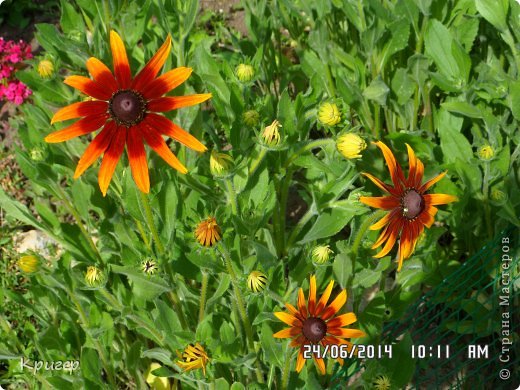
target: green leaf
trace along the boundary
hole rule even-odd
[[[436,126],[441,142],[441,148],[446,162],[453,162],[457,160],[461,160],[467,162],[472,158],[473,154],[471,146],[469,142],[464,135],[460,133],[463,121],[463,119],[450,114],[447,110],[441,109],[438,112],[435,118],[436,122]]]
[[[335,279],[340,285],[342,288],[346,288],[350,277],[352,276],[352,261],[350,257],[347,253],[341,253],[336,255],[334,259],[333,266],[333,271]]]
[[[102,378],[101,360],[97,352],[93,349],[84,347],[81,351],[80,365],[81,371],[84,377],[89,380],[103,387]]]
[[[457,113],[471,118],[476,118],[478,119],[483,118],[481,112],[478,108],[467,102],[461,101],[449,101],[441,104],[442,107],[451,112]]]
[[[125,275],[135,284],[146,290],[151,297],[155,297],[163,293],[172,290],[168,283],[158,276],[152,275],[146,275],[140,272],[133,268],[116,265],[112,265],[111,268],[112,272]]]
[[[261,336],[261,340],[262,348],[264,355],[264,361],[267,361],[275,365],[281,369],[283,364],[282,359],[283,355],[284,356],[281,345],[275,341],[273,337],[273,333],[270,327],[264,322],[262,325]]]
[[[144,351],[140,354],[141,358],[148,358],[154,360],[156,360],[162,363],[167,365],[171,364],[172,359],[171,352],[168,350],[161,348],[153,348]]]
[[[61,0],[61,12],[60,25],[63,32],[67,34],[71,33],[75,31],[84,31],[83,19],[80,14],[76,12],[76,11],[71,3],[63,0]]]
[[[475,4],[478,12],[490,23],[496,28],[501,31],[504,31],[508,29],[507,22],[507,16],[509,5],[509,0],[475,0]]]
[[[343,227],[347,225],[354,215],[354,211],[349,209],[339,208],[332,208],[334,209],[329,209],[321,213],[318,217],[316,221],[308,232],[299,243],[305,243],[328,237],[332,236],[339,232]]]
[[[386,99],[388,94],[390,90],[386,83],[382,80],[380,76],[379,76],[373,80],[367,88],[363,91],[363,95],[366,99],[373,100],[380,105],[386,105]]]
[[[509,90],[509,107],[511,108],[511,112],[512,112],[515,119],[520,121],[520,81],[517,81],[510,83]]]
[[[190,33],[195,23],[196,19],[199,9],[199,0],[187,0],[187,8],[186,12],[184,16],[184,23],[183,34],[184,36],[180,39],[185,39]]]
[[[432,58],[440,72],[447,77],[452,79],[456,79],[461,77],[458,63],[452,53],[452,47],[453,39],[449,30],[441,23],[435,19],[429,20],[425,35],[425,53]]]
[[[404,388],[407,386],[411,379],[415,370],[415,360],[411,357],[412,339],[409,333],[405,333],[402,340],[393,345],[392,352],[392,358],[385,357],[381,360],[381,364],[390,375],[391,382],[393,386],[398,389]]]

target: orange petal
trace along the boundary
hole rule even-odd
[[[65,79],[64,83],[86,94],[99,100],[107,100],[111,97],[112,93],[111,91],[103,86],[87,77],[74,75],[75,76],[70,76]]]
[[[107,121],[108,115],[103,113],[104,114],[91,115],[79,120],[73,124],[64,128],[64,129],[54,132],[45,137],[45,141],[49,143],[56,143],[66,141],[79,136],[90,133],[98,129]]]
[[[124,150],[124,146],[125,146],[127,129],[123,126],[117,126],[114,136],[110,145],[104,154],[100,169],[98,175],[98,180],[101,192],[105,196],[118,162]]]
[[[305,342],[306,338],[302,335],[297,337],[292,340],[291,341],[289,345],[292,347],[301,346]]]
[[[388,224],[395,214],[396,212],[396,210],[392,210],[394,211],[388,213],[382,218],[377,222],[373,224],[369,227],[369,230],[378,230],[382,228]]]
[[[176,140],[186,146],[194,150],[199,152],[203,152],[208,149],[198,140],[193,136],[163,116],[151,113],[146,114],[146,123],[153,127],[162,134],[170,137]]]
[[[316,316],[319,316],[327,304],[334,285],[334,281],[332,280],[331,280],[328,285],[318,302],[315,312]]]
[[[188,79],[192,72],[192,68],[183,67],[179,67],[167,72],[154,80],[150,83],[142,90],[143,96],[147,99],[153,99],[158,98],[177,87],[178,86]]]
[[[292,305],[288,303],[285,303],[286,308],[290,311],[292,315],[296,316],[298,313],[299,315],[299,313],[296,308]]]
[[[422,185],[419,190],[420,193],[424,193],[426,191],[432,186],[440,180],[446,175],[447,171],[443,172],[431,179]]]
[[[127,89],[130,87],[131,77],[131,73],[126,51],[122,39],[116,32],[112,30],[110,33],[110,43],[112,54],[113,60],[114,74],[120,89]]]
[[[332,334],[332,335],[341,337],[350,338],[354,338],[365,337],[366,333],[360,330],[356,329],[335,328],[333,329],[328,330],[328,333]]]
[[[155,112],[164,112],[169,111],[180,108],[192,106],[203,102],[207,100],[213,96],[209,93],[207,94],[198,94],[174,97],[162,97],[153,100],[147,103],[147,110]]]
[[[109,88],[111,93],[116,92],[118,88],[116,80],[110,70],[105,64],[95,57],[92,57],[87,60],[86,65],[89,72],[97,83],[105,88]]]
[[[430,205],[430,206],[425,209],[419,216],[417,220],[424,225],[429,228],[431,227],[434,222],[434,218],[438,210],[436,207]]]
[[[51,120],[51,124],[62,121],[86,116],[91,115],[101,114],[107,112],[108,107],[108,103],[101,101],[86,101],[84,102],[78,102],[64,107],[57,111],[54,115]]]
[[[383,242],[387,240],[391,229],[392,223],[391,223],[387,225],[381,233],[376,241],[372,246],[371,249],[374,249],[379,247]]]
[[[325,364],[323,359],[321,358],[317,358],[313,353],[313,358],[318,369],[322,375],[325,375],[326,373]]]
[[[342,290],[341,292],[331,304],[326,308],[321,317],[324,322],[335,314],[342,308],[345,303],[347,299],[347,294],[346,290]]]
[[[417,159],[415,154],[413,150],[410,146],[410,145],[406,143],[406,145],[408,153],[409,169],[409,173],[407,183],[407,187],[410,188],[415,188],[415,176],[417,165]]]
[[[137,75],[134,79],[132,83],[132,89],[136,90],[141,91],[154,79],[163,66],[170,52],[172,43],[171,35],[169,33],[165,41],[162,45],[141,71]]]
[[[372,207],[385,209],[389,210],[400,206],[399,199],[392,196],[387,196],[383,197],[360,197],[359,200],[361,202]]]
[[[303,356],[303,346],[299,351],[297,361],[296,370],[298,373],[301,372],[302,369],[305,363],[305,360]]]
[[[357,318],[355,314],[351,312],[352,313],[347,313],[336,317],[327,322],[327,329],[341,327],[349,325],[357,321]]]
[[[384,246],[381,250],[381,251],[372,257],[376,258],[381,258],[388,254],[393,247],[396,241],[398,235],[403,225],[403,221],[399,220],[394,224],[389,227],[389,234],[386,242]]]
[[[459,199],[455,196],[446,194],[427,194],[423,196],[426,204],[434,205],[438,205],[447,204],[458,200]]]
[[[316,278],[313,274],[310,278],[310,284],[308,300],[308,309],[310,317],[315,315],[316,299]]]
[[[414,183],[413,188],[417,189],[421,187],[422,179],[423,181],[424,171],[424,166],[421,160],[417,159],[417,165],[415,175],[415,179]]]
[[[301,334],[301,329],[293,327],[289,328],[286,328],[274,334],[273,333],[273,337],[278,338],[291,338],[299,334]]]
[[[112,139],[115,134],[116,128],[115,122],[109,121],[105,126],[96,136],[86,149],[79,161],[74,174],[74,178],[76,179],[82,175],[84,171],[94,163],[101,154],[103,154],[109,146]]]
[[[301,326],[301,321],[300,321],[294,316],[288,313],[284,312],[274,312],[274,315],[280,320],[288,325],[295,327],[296,326]]]
[[[144,148],[143,139],[139,126],[132,126],[127,133],[127,151],[131,168],[133,178],[138,188],[145,193],[149,193],[150,186],[148,169],[146,157],[146,153]]]
[[[404,176],[402,170],[400,166],[396,161],[394,156],[391,150],[381,141],[377,141],[374,145],[378,146],[383,153],[386,162],[391,176],[392,181],[396,189],[401,189],[404,182]]]
[[[398,191],[394,188],[386,184],[379,179],[372,175],[364,172],[361,174],[371,180],[374,184],[384,191],[392,194],[397,196],[398,195]]]
[[[302,288],[300,288],[298,292],[298,307],[299,311],[304,318],[307,318],[307,311],[304,293]]]
[[[143,129],[142,134],[147,144],[166,162],[172,167],[177,170],[182,174],[186,174],[188,171],[186,168],[171,151],[159,132],[145,124],[145,126],[141,125]]]

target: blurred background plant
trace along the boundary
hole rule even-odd
[[[32,90],[31,103],[20,106],[21,115],[9,118],[22,146],[9,148],[9,156],[15,156],[28,193],[21,203],[1,190],[3,262],[1,296],[4,300],[0,342],[0,379],[10,386],[84,387],[89,388],[115,387],[144,388],[158,377],[169,377],[168,386],[230,388],[252,388],[254,383],[265,382],[261,387],[328,388],[331,375],[320,376],[310,363],[299,375],[286,371],[294,367],[293,349],[271,336],[283,326],[271,313],[294,301],[299,287],[308,288],[308,274],[316,273],[320,292],[332,278],[349,293],[347,310],[357,314],[359,327],[369,335],[356,342],[378,344],[385,323],[401,318],[407,307],[457,269],[486,242],[508,225],[519,225],[519,143],[520,96],[518,44],[520,5],[513,1],[469,0],[394,0],[390,1],[324,0],[243,1],[231,14],[242,15],[246,29],[229,28],[228,12],[201,12],[198,0],[87,1],[59,2],[60,17],[56,24],[37,23],[35,35],[42,51],[15,75]],[[193,75],[175,94],[212,92],[213,97],[207,104],[166,114],[214,151],[200,156],[173,143],[169,144],[191,173],[179,176],[151,153],[149,157],[151,181],[150,210],[140,197],[124,160],[105,199],[98,190],[96,168],[77,181],[71,177],[89,137],[49,146],[42,139],[54,129],[49,123],[54,111],[83,97],[62,83],[65,75],[86,74],[85,61],[92,55],[111,65],[108,35],[112,28],[122,35],[134,73],[154,54],[169,32],[173,38],[172,52],[164,67],[193,66]],[[383,158],[369,142],[383,139],[406,167],[406,142],[424,163],[426,180],[446,169],[449,175],[436,185],[436,192],[457,195],[460,202],[441,208],[432,227],[420,239],[414,254],[396,274],[395,252],[377,261],[371,248],[379,233],[367,229],[377,216],[359,202],[359,196],[375,196],[381,191],[360,176],[362,171],[390,181]],[[15,270],[19,256],[10,237],[16,226],[43,232],[50,248],[44,267],[29,275]],[[405,348],[411,341],[408,335],[395,351],[394,360],[383,360],[368,375],[351,377],[352,386],[372,385],[384,374],[397,389],[410,382],[416,365]],[[19,367],[19,356],[40,360],[80,360],[81,369],[71,374],[41,371],[35,376]],[[197,223],[213,215],[222,233],[219,243],[209,248],[200,246],[194,234]],[[250,289],[252,272],[261,272],[266,280]],[[147,273],[143,262],[151,260],[158,271]],[[50,61],[53,73],[42,72],[41,61]],[[90,284],[93,270],[95,266],[103,279]],[[162,246],[153,243],[152,228],[156,228]],[[406,369],[395,370],[395,361],[405,362]]]

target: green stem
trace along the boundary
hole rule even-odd
[[[207,292],[209,277],[209,275],[207,271],[203,270],[201,270],[202,274],[202,282],[200,300],[199,309],[199,313],[198,322],[201,323],[204,317],[205,311],[205,307]]]
[[[188,330],[188,324],[181,306],[180,300],[177,294],[173,289],[172,291],[170,291],[168,295],[173,305],[175,310],[178,315],[181,325],[184,329]]]
[[[489,201],[489,183],[490,169],[490,165],[489,161],[485,161],[484,164],[483,190],[484,206],[486,223],[488,235],[490,239],[493,238],[493,229],[491,221],[491,211]]]
[[[311,207],[302,217],[298,222],[296,226],[295,226],[288,239],[286,247],[286,251],[288,251],[292,246],[294,242],[303,228],[310,220],[316,213],[314,207]]]
[[[238,205],[236,192],[234,188],[233,183],[229,177],[224,180],[228,194],[229,202],[230,200],[232,214],[236,216],[238,215]]]
[[[279,228],[278,232],[275,232],[276,236],[279,257],[286,254],[285,243],[286,216],[286,212],[289,189],[291,183],[294,170],[293,168],[289,168],[284,179],[282,180],[282,184],[280,192],[278,211],[278,228]]]
[[[381,127],[381,122],[380,107],[377,103],[374,106],[374,121],[373,134],[375,138],[376,139],[380,139]]]
[[[285,363],[283,367],[282,378],[281,385],[281,389],[284,390],[288,388],[289,376],[290,372],[291,360],[291,353],[288,347],[286,350],[286,356]]]
[[[324,139],[320,139],[312,141],[307,144],[292,154],[287,160],[283,167],[284,169],[288,169],[289,166],[301,155],[306,152],[319,147],[324,147],[330,145],[335,145],[335,140],[328,138]]]
[[[229,253],[222,243],[219,243],[219,247],[224,259],[227,272],[230,275],[240,316],[242,320],[249,346],[249,352],[257,355],[254,344],[254,340],[253,336],[252,327],[247,314],[244,300],[240,290],[237,278],[233,268],[231,257]],[[260,363],[257,356],[255,363],[256,367],[255,371],[258,383],[264,383],[263,375],[261,370]]]
[[[144,214],[149,228],[152,234],[153,239],[154,239],[157,251],[162,255],[165,251],[157,230],[153,217],[149,201],[148,195],[140,191],[139,191],[144,210]]]
[[[150,252],[151,250],[151,244],[149,241],[145,231],[142,224],[139,220],[135,219],[135,222],[138,230],[145,245]]]
[[[249,177],[252,177],[258,168],[265,156],[267,152],[267,149],[263,147],[262,147],[257,157],[252,162],[249,168]]]

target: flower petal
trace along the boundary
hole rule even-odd
[[[389,225],[389,233],[388,237],[384,246],[381,250],[381,251],[372,257],[376,258],[381,258],[388,254],[393,247],[397,239],[397,237],[403,225],[404,221],[402,220],[398,220],[395,224],[391,225]]]
[[[334,285],[334,281],[332,280],[331,280],[328,285],[318,302],[315,312],[316,316],[319,316],[327,304]]]
[[[155,112],[165,112],[180,108],[192,106],[203,102],[207,100],[212,97],[212,93],[206,94],[198,94],[181,96],[169,97],[161,97],[157,99],[152,100],[147,103],[147,110]]]
[[[296,336],[302,332],[301,329],[294,327],[289,327],[291,328],[286,328],[274,334],[273,333],[273,337],[278,338],[292,338],[295,336]]]
[[[137,74],[132,83],[132,89],[136,90],[141,91],[154,79],[159,72],[163,66],[170,52],[172,43],[172,39],[169,33],[165,41],[162,45],[141,71]]]
[[[114,30],[110,30],[110,43],[112,54],[113,60],[114,74],[120,89],[127,89],[130,87],[131,79],[131,73],[126,51],[124,44],[120,36]]]
[[[325,375],[326,373],[325,364],[323,358],[319,358],[314,354],[313,353],[313,358],[318,369],[322,375]]]
[[[321,319],[325,321],[331,317],[335,314],[342,308],[345,303],[347,299],[347,294],[346,290],[342,290],[341,292],[331,304],[326,308],[321,316]]]
[[[434,222],[434,218],[438,210],[436,207],[430,205],[430,206],[425,209],[419,216],[417,220],[427,227],[430,228]]]
[[[197,139],[186,131],[181,128],[163,116],[151,113],[146,114],[146,123],[153,127],[162,134],[170,137],[176,140],[186,146],[194,150],[199,152],[203,152],[208,149]]]
[[[424,193],[426,191],[432,186],[440,180],[446,175],[447,171],[445,171],[426,182],[420,187],[419,191],[420,193]]]
[[[402,183],[405,182],[403,173],[400,165],[396,161],[394,156],[391,150],[381,141],[378,141],[374,144],[382,151],[390,173],[393,184],[394,182],[394,187],[398,190],[402,190]]]
[[[132,175],[137,186],[142,192],[149,193],[150,185],[148,167],[146,157],[146,153],[144,148],[143,139],[139,126],[131,126],[127,132],[127,151],[132,173]]]
[[[91,115],[101,114],[107,112],[108,107],[108,103],[103,101],[86,101],[84,102],[78,102],[64,107],[58,110],[54,115],[51,120],[51,124],[62,121],[86,116]]]
[[[186,174],[188,171],[185,167],[172,152],[158,131],[151,127],[147,126],[145,122],[141,126],[143,129],[142,134],[147,144],[166,162],[172,167],[177,170],[182,174]]]
[[[153,99],[158,98],[177,87],[188,79],[192,72],[191,68],[184,67],[180,67],[169,71],[154,80],[142,89],[143,96],[147,99]]]
[[[292,305],[288,303],[285,303],[286,308],[289,310],[292,315],[297,316],[295,315],[299,314],[298,310]]]
[[[399,199],[392,196],[386,196],[382,197],[360,197],[359,200],[361,202],[372,207],[385,209],[389,210],[400,206]]]
[[[98,176],[99,185],[103,196],[105,196],[118,162],[124,150],[126,139],[126,135],[127,131],[125,126],[117,126],[114,136],[110,145],[104,154]]]
[[[45,137],[45,141],[49,143],[56,143],[66,141],[79,136],[90,133],[100,128],[106,121],[109,115],[104,113],[103,114],[91,115],[79,120],[73,124],[50,134]]]
[[[113,93],[117,91],[118,87],[116,80],[110,70],[105,64],[95,57],[92,57],[87,60],[86,65],[89,72],[97,83],[105,88],[110,89],[110,92]]]
[[[349,325],[357,321],[357,317],[354,313],[350,312],[333,318],[329,321],[327,323],[327,329],[341,327]]]
[[[445,194],[425,194],[423,196],[426,204],[433,205],[438,205],[447,204],[453,202],[458,201],[458,198],[456,196]]]
[[[74,75],[65,78],[64,83],[86,94],[99,100],[107,100],[111,97],[112,93],[109,89],[105,89],[103,86],[87,77]]]
[[[392,211],[388,213],[382,218],[377,222],[373,224],[369,227],[369,230],[378,230],[382,228],[388,224],[393,218],[395,214],[399,210],[392,210]]]
[[[294,316],[288,313],[284,312],[274,312],[274,315],[280,320],[288,325],[295,327],[297,326],[301,326],[301,321],[300,321]]]
[[[74,178],[76,179],[82,175],[84,171],[94,163],[106,150],[110,144],[112,139],[115,134],[116,128],[116,123],[110,120],[104,127],[96,136],[86,149],[83,154],[79,161],[74,174]]]
[[[297,337],[292,340],[291,341],[289,345],[292,347],[301,346],[306,340],[306,338],[302,335]]]
[[[366,333],[360,330],[356,329],[335,328],[327,331],[329,332],[327,333],[333,334],[332,335],[341,337],[350,338],[356,338],[365,337]]]
[[[303,317],[303,318],[307,318],[307,311],[304,293],[302,288],[300,288],[298,292],[298,307],[299,311]]]
[[[372,175],[364,172],[361,174],[371,180],[374,184],[384,191],[393,195],[398,195],[398,190],[390,186],[383,182],[379,179]]]
[[[309,314],[312,318],[315,314],[316,300],[316,278],[313,274],[310,278],[310,283],[308,299],[308,308]]]
[[[299,351],[297,359],[296,371],[299,373],[302,369],[306,361],[303,356],[303,346],[302,346]]]

